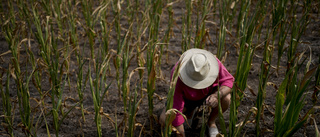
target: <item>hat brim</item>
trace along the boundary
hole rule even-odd
[[[192,88],[197,89],[202,89],[207,87],[213,84],[217,78],[219,72],[219,68],[217,59],[216,58],[211,52],[201,49],[198,49],[194,48],[186,51],[181,57],[182,61],[181,59],[180,73],[179,77],[182,81],[183,83]],[[193,55],[197,53],[200,53],[205,54],[208,60],[209,65],[210,69],[208,75],[204,80],[198,81],[194,80],[187,75],[186,72],[186,65],[192,56]]]

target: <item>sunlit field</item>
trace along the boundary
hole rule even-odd
[[[230,107],[225,113],[219,113],[219,117],[216,121],[221,135],[226,137],[245,136],[273,136],[277,137],[294,136],[320,136],[318,128],[320,123],[320,55],[320,26],[319,1],[307,0],[166,0],[7,0],[1,0],[0,5],[1,24],[0,41],[0,123],[0,136],[29,136],[60,136],[64,137],[85,136],[109,137],[140,136],[160,137],[177,136],[177,130],[170,124],[178,111],[172,108],[175,85],[179,74],[178,69],[172,71],[173,75],[170,81],[171,70],[183,52],[191,48],[205,49],[216,55],[235,78],[231,96],[232,100]],[[206,129],[207,110],[204,106],[197,114],[195,128],[186,130],[187,136],[207,136]],[[161,127],[158,121],[158,116],[164,107],[168,113],[165,126]]]

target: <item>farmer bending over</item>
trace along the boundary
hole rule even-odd
[[[209,132],[210,137],[215,137],[219,133],[216,125],[215,120],[218,115],[218,93],[219,91],[220,97],[222,110],[223,112],[227,110],[230,104],[231,93],[231,89],[233,85],[234,78],[227,70],[223,65],[211,52],[201,49],[189,49],[182,55],[180,59],[181,63],[179,77],[176,84],[173,102],[173,107],[181,112],[186,115],[189,123],[191,125],[192,120],[195,108],[202,105],[204,103],[210,107],[212,107],[212,110],[208,120],[208,124]],[[185,122],[184,117],[177,113],[176,117],[172,124],[181,133],[183,137],[185,137],[184,127],[183,124]],[[163,126],[165,123],[165,108],[160,115],[160,122]],[[172,78],[173,73],[175,67],[172,69],[171,76]],[[218,92],[218,85],[220,88]]]

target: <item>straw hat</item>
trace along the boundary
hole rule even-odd
[[[196,89],[200,89],[205,88],[213,84],[216,79],[218,75],[219,69],[218,63],[216,57],[210,52],[202,49],[198,49],[194,48],[190,49],[183,53],[183,54],[180,59],[181,60],[180,73],[179,77],[182,81],[183,83],[192,88]]]

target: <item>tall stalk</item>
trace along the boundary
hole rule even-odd
[[[138,95],[137,91],[140,90],[141,87],[139,87],[135,85],[136,86],[135,89],[134,93],[131,93],[129,100],[128,107],[128,131],[127,136],[129,137],[133,137],[135,128],[136,127],[135,122],[137,112],[141,103],[143,99],[143,97],[141,97],[139,101],[137,98],[137,94]],[[128,90],[130,91],[130,85],[131,79],[134,73],[140,70],[145,68],[143,67],[139,67],[135,69],[133,69],[128,78],[128,80],[126,84]]]
[[[17,26],[16,23],[15,13],[13,3],[11,0],[8,4],[9,10],[9,14],[5,17],[9,20],[3,26],[2,31],[5,33],[3,34],[11,52],[12,56],[11,60],[13,65],[10,71],[12,76],[15,81],[17,88],[17,94],[19,109],[21,120],[24,127],[23,130],[26,135],[27,136],[31,136],[32,125],[31,118],[31,112],[29,98],[30,98],[29,89],[29,82],[31,78],[32,74],[29,77],[28,75],[25,79],[25,76],[23,72],[21,72],[20,61],[20,50],[21,44],[24,40],[20,41],[21,36],[21,27]]]
[[[170,113],[166,113],[166,119],[164,131],[162,134],[163,137],[169,137],[171,136],[172,128],[172,121],[174,120],[175,116],[175,114],[170,112],[171,109],[172,111],[173,104],[173,100],[176,84],[178,78],[180,67],[181,62],[179,62],[175,67],[172,77],[170,80],[170,84],[169,91],[167,97],[167,99],[166,112],[168,112]]]
[[[107,20],[108,7],[110,2],[111,1],[106,2],[105,1],[101,2],[101,9],[99,11],[101,14],[100,18],[101,34],[102,43],[103,43],[102,49],[103,53],[102,56],[104,56],[108,54],[109,50],[109,43],[110,39],[109,34],[110,36],[111,26],[110,28]]]
[[[144,66],[146,62],[144,58],[144,52],[141,46],[142,44],[142,37],[144,34],[147,27],[146,27],[148,22],[147,9],[146,11],[139,14],[140,4],[138,0],[135,0],[136,6],[135,4],[136,12],[135,10],[136,19],[135,19],[137,23],[136,32],[136,38],[137,40],[135,48],[136,47],[137,56],[136,54],[137,60],[138,67],[144,67]],[[143,69],[139,69],[140,87],[143,87],[143,75],[144,71]],[[141,89],[140,94],[142,98],[143,94],[142,90]],[[141,15],[143,17],[138,17]],[[147,8],[146,6],[145,8]]]
[[[184,17],[186,24],[186,30],[185,34],[186,32],[185,39],[185,45],[182,51],[184,52],[185,51],[189,49],[190,47],[191,49],[191,40],[193,27],[192,26],[192,1],[188,0],[185,0],[187,12],[187,17]]]
[[[14,137],[13,130],[13,120],[12,109],[11,98],[9,94],[10,76],[9,70],[7,70],[7,78],[5,84],[5,89],[3,86],[3,76],[4,70],[1,74],[0,72],[0,89],[1,93],[2,103],[4,118],[4,122],[5,124],[3,126],[11,137]]]
[[[220,19],[220,24],[219,37],[218,41],[217,56],[220,59],[222,59],[224,52],[225,43],[226,31],[226,26],[228,23],[228,17],[227,2],[222,2],[221,0],[219,1],[220,5],[219,7]]]
[[[92,15],[93,1],[89,0],[82,0],[81,3],[83,16],[84,16],[86,24],[86,32],[88,36],[89,42],[91,53],[91,58],[94,59],[95,59],[94,44],[95,46],[95,37],[96,35],[94,31],[95,20],[93,16]]]
[[[116,35],[117,33],[117,56],[115,57],[114,64],[116,71],[116,78],[118,89],[118,94],[120,100],[121,98],[121,91],[120,76],[121,58],[122,53],[123,49],[123,47],[121,43],[121,28],[120,24],[121,12],[121,5],[120,0],[116,0],[112,1],[112,7],[115,18],[114,20]]]
[[[291,34],[290,43],[288,48],[287,61],[287,74],[291,68],[296,65],[295,62],[295,60],[297,56],[296,54],[300,39],[306,28],[309,23],[310,16],[309,14],[310,10],[310,6],[311,2],[312,1],[308,0],[304,2],[304,6],[305,10],[303,15],[301,19],[297,21],[297,20],[296,16],[293,16],[292,20],[291,18]],[[299,6],[293,1],[290,2],[292,3],[290,4],[295,5],[292,15],[297,15],[296,14],[296,8]],[[289,90],[285,92],[288,93],[286,94],[290,95],[291,91]],[[286,101],[285,105],[286,104],[290,103],[286,100]],[[291,78],[294,76],[292,75],[289,77]]]
[[[53,12],[54,18],[55,18],[59,29],[60,35],[63,35],[63,29],[62,25],[63,27],[62,13],[60,12],[63,12],[62,9],[65,4],[62,3],[62,0],[53,0],[52,3],[48,3],[54,5],[50,7],[52,7],[51,10]]]
[[[279,35],[278,48],[278,54],[277,71],[278,71],[282,54],[283,54],[284,43],[286,39],[287,34],[285,24],[286,26],[286,8],[288,7],[287,4],[288,0],[272,0],[272,22],[273,34],[272,45],[274,45],[275,39],[278,32],[280,31]]]
[[[160,16],[162,12],[162,1],[160,0],[154,0],[156,1],[151,1],[150,5],[151,7],[149,14],[150,23],[149,28],[149,38],[147,50],[147,66],[148,78],[147,85],[148,101],[149,111],[148,109],[150,121],[150,128],[153,129],[153,102],[153,97],[155,89],[156,72],[156,68],[158,59],[157,58],[158,46],[157,46],[159,30],[160,20]]]
[[[205,35],[206,31],[205,29],[207,17],[211,8],[211,1],[209,0],[200,0],[202,1],[198,1],[197,7],[198,5],[198,11],[201,11],[201,14],[200,19],[197,20],[196,31],[195,42],[194,47],[197,48],[204,48],[204,47],[206,43]]]
[[[137,92],[138,88],[136,87],[134,94],[135,95],[131,95],[130,98],[128,108],[129,106],[128,112],[129,110],[128,126],[128,130],[127,137],[132,137],[134,136],[135,122],[136,113],[138,106],[139,103],[137,103]]]
[[[283,137],[292,136],[297,130],[303,126],[309,116],[311,111],[309,111],[302,117],[300,117],[300,113],[305,103],[305,97],[304,93],[305,93],[310,82],[317,68],[314,68],[304,74],[303,78],[299,80],[298,75],[299,71],[303,64],[299,64],[292,67],[289,71],[285,77],[278,90],[276,98],[276,106],[274,124],[274,137]],[[291,91],[290,95],[286,94],[287,90]],[[285,101],[288,102],[288,105],[285,105]],[[295,62],[300,60],[299,57]]]
[[[166,45],[166,49],[168,49],[168,47],[170,39],[171,33],[174,33],[172,32],[173,22],[174,24],[173,19],[173,11],[171,1],[173,0],[167,0],[166,2],[168,6],[167,8],[168,16],[168,27],[166,31],[164,39],[164,43],[168,44]],[[168,54],[166,54],[167,62],[168,60]],[[159,61],[161,60],[161,56],[160,55],[160,59]],[[163,50],[162,48],[161,51]]]
[[[128,10],[129,18],[128,22],[130,25],[126,34],[123,38],[122,43],[123,50],[122,55],[122,72],[123,70],[122,77],[122,90],[123,96],[122,94],[124,105],[124,111],[126,115],[127,111],[126,109],[127,107],[127,102],[128,94],[129,90],[126,84],[127,84],[128,74],[129,76],[128,72],[130,61],[130,55],[132,54],[133,48],[130,48],[130,46],[129,42],[131,41],[132,37],[132,27],[134,16],[134,11],[132,5],[128,5],[127,10]]]
[[[240,4],[240,9],[238,14],[237,27],[237,37],[240,37],[240,34],[242,30],[240,29],[244,27],[243,26],[245,20],[244,20],[248,11],[250,7],[249,6],[250,0],[242,0]]]
[[[91,90],[94,105],[95,117],[94,121],[95,121],[97,129],[97,136],[100,137],[102,136],[101,119],[102,121],[101,115],[103,112],[102,104],[105,94],[106,96],[107,91],[111,84],[111,82],[108,86],[106,83],[106,77],[107,65],[108,58],[104,56],[102,62],[100,62],[96,61],[95,69],[95,73],[93,73],[91,72],[91,68],[89,65],[88,75],[89,73],[90,92]],[[95,78],[91,78],[93,77],[94,74],[95,76]]]
[[[128,92],[128,87],[125,85],[127,84],[128,72],[130,57],[131,51],[133,50],[130,50],[129,45],[127,39],[128,33],[130,32],[128,32],[126,36],[123,39],[122,43],[124,44],[124,48],[125,48],[123,52],[122,58],[123,66],[122,64],[123,68],[122,85],[122,93],[124,94],[122,94],[124,105],[124,109],[125,107],[124,111],[125,113],[127,112],[126,107],[127,109],[127,100],[128,94],[129,90]]]
[[[263,60],[262,60],[260,68],[261,70],[259,77],[259,81],[258,94],[256,104],[257,111],[256,118],[256,136],[260,136],[261,135],[260,130],[261,132],[260,126],[260,122],[261,116],[263,113],[264,108],[263,104],[266,96],[266,88],[269,76],[270,69],[271,67],[271,63],[273,52],[273,47],[271,46],[269,46],[269,29],[268,29],[264,46]]]
[[[239,126],[236,130],[237,115],[237,111],[240,104],[240,102],[244,96],[244,95],[243,91],[246,89],[247,85],[247,80],[249,72],[251,68],[251,64],[253,57],[254,52],[256,48],[252,42],[256,31],[260,26],[256,25],[263,20],[261,9],[256,11],[250,16],[249,12],[247,8],[244,8],[243,17],[244,20],[239,22],[240,30],[240,52],[237,64],[237,70],[236,72],[234,88],[232,89],[231,98],[230,115],[229,136],[239,136],[240,132],[239,129],[241,129]],[[249,1],[245,4],[241,6],[249,7],[251,3],[251,1]],[[263,0],[259,0],[258,3],[264,2]],[[235,97],[239,97],[238,99]]]
[[[77,73],[77,89],[80,105],[81,112],[83,121],[85,122],[84,110],[83,101],[84,92],[86,88],[86,86],[87,80],[83,81],[84,80],[83,77],[84,76],[83,72],[83,68],[85,64],[84,57],[83,59],[83,54],[78,53],[78,57],[77,55],[78,61],[79,69]],[[87,74],[87,78],[88,76],[90,74]],[[84,52],[83,50],[82,53]]]
[[[53,123],[55,131],[57,137],[59,136],[59,129],[61,126],[62,122],[71,111],[77,104],[75,105],[65,113],[62,106],[62,98],[64,87],[66,81],[68,76],[64,75],[66,63],[69,57],[70,56],[63,56],[62,61],[59,55],[58,45],[59,37],[56,36],[53,29],[54,25],[48,16],[45,21],[42,20],[38,17],[41,17],[36,7],[34,5],[32,8],[33,15],[34,17],[33,22],[36,28],[36,32],[34,32],[36,39],[39,44],[40,50],[40,54],[45,65],[50,78],[49,81],[50,85],[51,97],[52,104],[51,113],[53,117]],[[45,23],[44,30],[42,27],[41,23]],[[64,62],[61,65],[60,61]]]
[[[77,18],[74,6],[78,6],[71,2],[73,1],[68,1],[67,6],[68,4],[68,24],[70,40],[70,43],[69,43],[75,51],[75,55],[77,59],[78,66],[77,77],[77,89],[79,100],[80,107],[83,121],[85,121],[84,111],[83,102],[83,93],[85,90],[86,81],[83,81],[83,67],[85,63],[84,58],[84,48],[83,46],[83,51],[81,51],[79,43],[79,38],[77,32],[76,18]]]

